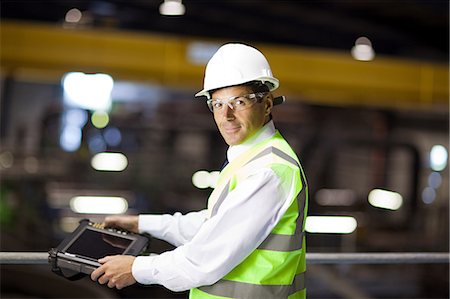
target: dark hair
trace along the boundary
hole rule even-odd
[[[244,86],[250,88],[252,93],[263,92],[269,92],[270,90],[269,86],[266,84],[260,81],[251,81],[246,83],[237,85],[235,86]],[[209,92],[210,96],[211,95],[216,91],[222,88],[219,88],[211,90]]]
[[[249,81],[251,82],[244,83],[243,86],[249,87],[252,91],[253,93],[262,92],[269,92],[270,90],[268,86],[264,83],[260,81]]]

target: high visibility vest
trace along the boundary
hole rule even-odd
[[[252,298],[256,299],[267,298],[273,299],[290,298],[306,298],[305,278],[306,264],[306,248],[304,232],[304,226],[307,210],[308,189],[303,171],[298,159],[294,152],[278,131],[274,136],[257,144],[228,164],[219,175],[218,182],[208,201],[208,209],[209,217],[213,217],[228,194],[254,171],[262,167],[270,167],[281,180],[287,180],[296,182],[286,193],[292,195],[288,209],[266,239],[243,261],[224,277],[213,285],[191,289],[189,299],[226,298]]]

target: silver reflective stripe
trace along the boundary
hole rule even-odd
[[[277,155],[283,159],[289,162],[294,164],[295,166],[300,167],[300,166],[297,161],[282,151],[274,147],[270,147],[265,149],[259,153],[249,161],[244,165],[246,165],[251,162],[263,156],[273,153]],[[229,181],[219,197],[214,206],[211,213],[211,217],[215,215],[216,214],[218,209],[228,194],[230,182]]]
[[[292,284],[288,285],[264,285],[226,280],[221,280],[213,285],[198,288],[202,291],[212,295],[240,299],[258,299],[262,298],[269,299],[285,299],[290,295],[302,290],[305,288],[305,273],[300,273],[295,276]]]
[[[230,181],[228,181],[228,182],[222,191],[222,192],[219,197],[215,204],[211,213],[211,217],[215,215],[216,214],[218,209],[227,196],[228,194],[230,183]]]
[[[273,147],[273,153],[277,155],[287,161],[291,163],[300,168],[300,166],[298,162],[293,158],[284,152],[280,150],[277,148]]]
[[[302,189],[297,197],[297,201],[299,214],[296,223],[296,230],[294,235],[287,235],[277,234],[271,233],[263,242],[258,248],[259,249],[278,251],[291,251],[301,249],[303,246],[303,240],[304,232],[301,231],[303,226],[304,211],[306,200],[306,190],[307,186],[302,172],[300,172],[300,175],[302,183]],[[280,150],[276,148],[272,147],[267,150],[262,151],[258,156],[261,157],[263,152],[266,154],[271,152],[296,165],[298,165],[296,160],[292,158]]]
[[[290,235],[276,234],[272,233],[265,239],[261,245],[256,248],[258,249],[268,250],[275,251],[291,251],[298,250],[302,248],[303,238],[303,232],[297,230],[294,235]]]
[[[279,149],[275,147],[268,147],[256,155],[256,156],[246,163],[247,164],[263,156],[273,153],[283,159],[291,163],[300,168],[300,166],[298,162],[293,158],[284,152]]]
[[[209,294],[224,297],[240,299],[260,298],[275,299],[287,299],[289,295],[305,289],[305,273],[299,273],[294,278],[292,284],[288,285],[263,285],[244,282],[239,282],[228,280],[220,280],[216,283],[210,286],[199,287],[200,290]],[[302,232],[304,211],[306,202],[307,186],[301,167],[297,161],[282,151],[274,147],[269,147],[261,152],[246,163],[247,164],[259,158],[272,153],[276,155],[299,168],[302,185],[302,189],[297,196],[297,202],[299,213],[296,223],[296,232],[292,235],[287,235],[271,233],[258,248],[273,251],[285,251],[287,252],[301,249],[303,244],[304,232]],[[214,207],[211,215],[215,215],[220,205],[228,194],[230,182],[229,181],[221,194]]]
[[[300,176],[302,184],[302,189],[298,195],[297,198],[299,213],[297,220],[297,231],[303,227],[303,221],[304,211],[306,200],[306,193],[307,185],[300,164],[293,158],[281,150],[277,148],[272,146],[265,149],[258,154],[252,159],[245,164],[247,164],[261,157],[272,153],[289,162],[297,166],[300,170]],[[272,234],[268,236],[271,237],[276,234]]]
[[[296,232],[292,235],[277,234],[271,233],[258,248],[259,249],[278,251],[291,251],[301,249],[303,244],[303,238],[304,234],[301,230],[303,222],[303,211],[305,203],[305,192],[303,188],[298,196],[299,215],[297,221],[296,228],[297,226]],[[297,161],[282,151],[274,147],[269,147],[262,151],[245,164],[247,164],[259,158],[272,153],[300,168],[300,166]],[[222,192],[213,208],[211,215],[212,217],[216,214],[218,209],[228,194],[229,186],[230,182],[229,181]],[[306,186],[305,181],[301,173],[302,186]]]
[[[302,189],[297,197],[297,201],[299,212],[296,223],[296,230],[294,235],[287,235],[270,233],[269,235],[257,249],[271,250],[276,251],[291,251],[301,249],[303,246],[303,240],[304,232],[302,232],[304,211],[306,199],[306,186],[304,183],[303,176],[301,175],[304,188]]]

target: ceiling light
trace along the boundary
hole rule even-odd
[[[348,234],[352,233],[357,227],[357,222],[355,218],[350,216],[308,216],[306,220],[305,226],[305,230],[310,233],[327,233]]]
[[[123,153],[102,152],[104,153],[99,153],[94,156],[91,161],[91,165],[95,170],[102,171],[123,171],[127,167],[128,163],[127,157]]]
[[[181,0],[165,0],[159,7],[159,11],[161,15],[175,16],[180,15],[184,15],[185,13],[185,6],[183,5]]]
[[[218,179],[220,172],[218,171],[213,171],[209,172],[205,170],[200,170],[196,172],[195,172],[192,177],[192,182],[194,186],[200,189],[213,188],[215,188],[217,184]]]
[[[355,42],[355,46],[352,48],[351,53],[354,59],[361,61],[370,61],[374,59],[375,55],[375,53],[372,47],[372,44],[370,40],[366,37],[359,37]]]
[[[81,20],[82,16],[82,15],[81,11],[76,8],[73,8],[68,11],[65,16],[65,21],[69,23],[77,23]]]
[[[111,94],[114,84],[114,80],[110,75],[104,74],[87,74],[79,72],[71,72],[64,75],[62,82],[64,93],[64,103],[71,107],[92,110],[97,110],[106,111],[110,109],[111,103]]]
[[[126,212],[128,208],[128,203],[126,199],[122,197],[106,196],[75,196],[70,201],[70,206],[72,210],[77,213],[90,214],[122,214]]]
[[[440,171],[444,170],[447,165],[448,155],[447,149],[444,146],[440,145],[434,145],[431,150],[430,153],[430,167],[435,171]]]
[[[200,171],[195,172],[192,177],[192,182],[194,186],[201,189],[205,189],[209,187],[209,176],[210,176],[209,172],[204,170],[200,170]]]
[[[402,197],[399,193],[391,191],[379,189],[375,189],[370,192],[368,196],[368,200],[371,205],[375,207],[392,210],[398,210],[401,206],[403,202],[403,198]]]

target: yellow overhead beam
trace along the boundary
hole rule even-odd
[[[103,29],[66,29],[54,25],[5,21],[1,21],[1,44],[0,58],[2,72],[14,75],[23,75],[58,80],[63,73],[71,71],[96,72],[107,72],[117,79],[144,81],[165,86],[187,88],[193,91],[200,90],[203,77],[204,66],[190,62],[187,54],[190,43],[201,41],[189,38]],[[394,59],[386,57],[376,57],[374,61],[368,62],[355,61],[349,53],[262,44],[254,44],[264,52],[271,64],[274,74],[282,81],[278,94],[288,95],[290,100],[299,100],[315,103],[344,106],[350,105],[418,109],[448,109],[449,101],[449,72],[448,65],[419,61]],[[204,38],[203,42],[223,43]]]

